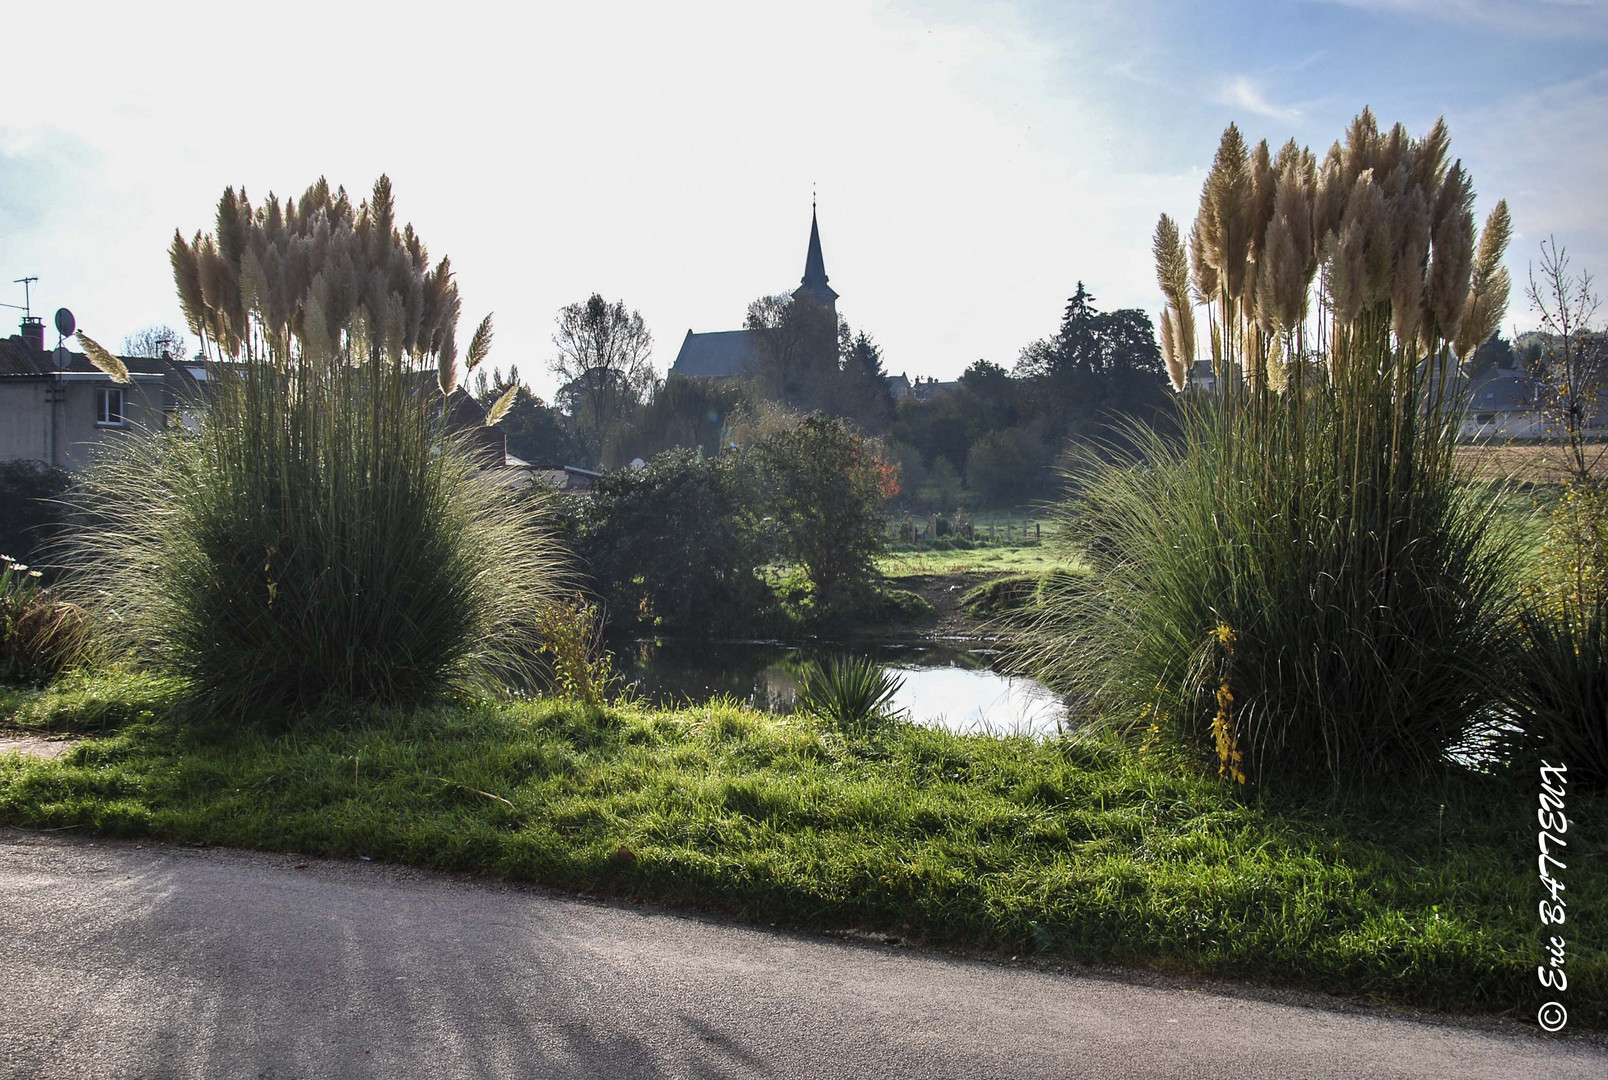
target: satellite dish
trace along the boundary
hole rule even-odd
[[[73,335],[76,329],[76,322],[73,314],[69,309],[61,308],[55,313],[54,322],[58,333],[64,337],[69,337]]]
[[[52,353],[53,361],[56,367],[61,370],[65,370],[69,365],[71,361],[71,352],[64,346],[58,346]]]
[[[633,470],[640,470],[645,469],[646,465],[645,461],[642,458],[638,457],[629,462],[630,466]]]

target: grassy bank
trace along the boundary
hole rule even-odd
[[[1261,979],[1426,1006],[1534,1015],[1543,936],[1536,914],[1535,794],[1525,783],[1462,775],[1372,802],[1298,807],[1243,802],[1167,758],[1110,744],[1034,743],[902,728],[878,743],[852,745],[799,723],[721,705],[671,712],[584,709],[563,702],[481,703],[299,723],[281,731],[184,729],[169,718],[172,686],[140,676],[71,678],[53,690],[0,692],[0,724],[39,731],[89,731],[86,743],[56,762],[0,756],[0,823],[380,860],[487,873],[606,894],[639,897],[804,927],[858,927],[934,942]],[[1568,872],[1569,1011],[1576,1026],[1608,1027],[1608,986],[1600,805],[1571,792]]]

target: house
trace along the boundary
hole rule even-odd
[[[206,402],[208,375],[204,365],[183,363],[168,357],[118,357],[129,370],[130,382],[118,383],[91,363],[86,355],[63,347],[48,351],[44,346],[44,326],[38,318],[24,318],[21,334],[0,340],[0,461],[33,460],[75,471],[88,465],[95,450],[137,432],[161,430],[176,425],[196,431]],[[505,464],[505,434],[500,427],[486,427],[486,408],[461,388],[445,404],[446,425],[464,435],[475,454],[491,467]],[[420,392],[436,392],[432,373],[420,378]]]
[[[106,445],[140,430],[155,430],[191,419],[201,397],[198,379],[184,365],[169,358],[121,357],[130,374],[129,383],[118,383],[93,365],[84,354],[62,347],[47,351],[44,344],[44,324],[36,317],[25,317],[19,334],[0,340],[0,460],[35,460],[74,471],[87,465],[96,447]]]
[[[1546,438],[1549,434],[1549,422],[1543,411],[1542,386],[1526,373],[1510,369],[1494,368],[1470,381],[1467,390],[1467,404],[1460,422],[1459,435],[1465,438]]]
[[[747,329],[696,333],[689,328],[676,358],[669,371],[669,375],[721,380],[742,376],[752,371],[760,358],[762,345],[759,332]],[[836,325],[836,300],[839,295],[829,286],[823,258],[815,209],[812,204],[812,219],[804,272],[800,286],[791,295],[797,300],[806,300],[826,309],[832,316],[832,324]]]

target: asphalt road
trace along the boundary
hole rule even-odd
[[[530,889],[354,862],[313,861],[301,871],[288,856],[86,841],[0,828],[0,1075],[16,1078],[600,1077],[819,1077],[1228,1078],[1435,1077],[1504,1080],[1608,1077],[1608,1050],[1576,1040],[1434,1023],[1363,1009],[1336,1009],[1101,976],[1070,975],[948,957],[900,947],[728,925],[644,907],[580,900]]]

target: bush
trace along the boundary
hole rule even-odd
[[[1038,575],[1022,574],[998,578],[981,583],[963,594],[959,602],[960,608],[975,618],[990,618],[1016,613],[1032,606],[1037,601],[1041,580]]]
[[[23,562],[37,566],[41,564],[41,555],[57,534],[66,516],[66,506],[60,502],[72,479],[65,470],[48,466],[42,462],[29,460],[0,462],[0,506],[6,509],[0,520],[0,550]]]
[[[776,601],[757,571],[766,561],[766,546],[759,529],[751,467],[742,456],[705,459],[686,449],[659,453],[642,470],[618,470],[597,481],[594,498],[576,508],[575,545],[614,628],[729,635],[752,630]]]
[[[1042,666],[1055,682],[1129,720],[1172,722],[1232,773],[1273,780],[1421,771],[1464,742],[1478,717],[1489,716],[1510,581],[1494,503],[1482,503],[1448,470],[1424,460],[1404,467],[1395,491],[1349,485],[1343,429],[1332,409],[1277,406],[1260,420],[1216,403],[1184,409],[1184,443],[1173,447],[1152,436],[1146,463],[1102,470],[1078,506],[1063,509],[1064,529],[1085,550],[1093,574],[1044,589],[1039,625]],[[1305,445],[1301,458],[1270,455],[1263,447]]]
[[[493,472],[480,468],[467,434],[449,430],[443,403],[458,381],[453,338],[459,303],[445,260],[432,271],[416,234],[395,229],[389,182],[383,178],[358,212],[320,181],[296,204],[253,209],[230,190],[219,204],[217,238],[173,246],[175,274],[191,326],[221,348],[223,362],[209,362],[208,409],[197,436],[170,433],[126,440],[89,470],[73,498],[104,527],[78,531],[71,546],[75,590],[131,653],[176,674],[217,714],[306,709],[327,697],[406,704],[458,689],[487,690],[532,678],[543,625],[558,593],[560,556],[545,525],[542,503],[512,499]],[[471,368],[489,345],[489,319],[467,351]],[[355,294],[340,287],[347,279],[369,284]],[[291,267],[284,275],[264,275],[263,265]]]

